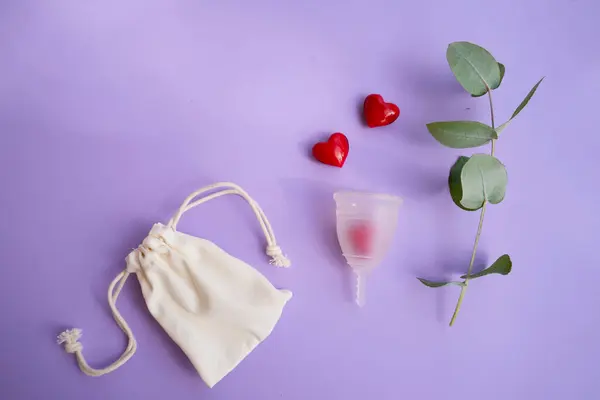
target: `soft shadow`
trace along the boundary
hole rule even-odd
[[[147,221],[137,221],[133,220],[124,225],[130,230],[128,232],[124,229],[116,231],[123,237],[119,244],[119,248],[109,249],[111,256],[110,265],[98,270],[97,275],[93,280],[91,284],[91,289],[96,302],[102,306],[108,316],[112,317],[111,311],[107,304],[107,292],[110,282],[121,272],[125,269],[126,265],[125,259],[127,255],[139,245],[147,235],[152,227],[153,222]]]
[[[431,289],[435,291],[436,298],[435,305],[435,312],[436,320],[440,323],[445,323],[449,322],[451,317],[448,313],[448,304],[447,300],[450,295],[449,290],[439,289]],[[458,296],[458,290],[456,295]]]
[[[397,85],[403,89],[398,100],[401,104],[401,116],[395,125],[401,133],[394,137],[422,146],[440,146],[427,131],[426,124],[435,121],[472,119],[476,117],[472,111],[475,102],[462,88],[456,81],[446,63],[432,64],[420,63],[402,63]]]
[[[428,199],[447,190],[447,173],[440,169],[440,166],[433,163],[423,164],[420,159],[416,160],[406,153],[387,153],[379,148],[361,148],[361,157],[353,158],[352,172],[364,178],[363,181],[369,182],[370,187],[365,189],[371,191],[390,190],[385,188],[394,188],[394,193],[414,200],[421,200]],[[386,159],[386,162],[371,162],[377,159]]]
[[[302,154],[305,154],[306,157],[313,162],[318,163],[315,159],[312,154],[312,150],[313,146],[319,142],[323,142],[327,141],[330,134],[324,132],[320,132],[316,134],[306,135],[308,136],[299,142],[299,148]]]
[[[356,114],[357,118],[360,122],[361,126],[366,127],[364,128],[368,127],[368,126],[364,117],[364,106],[365,98],[369,95],[367,94],[362,94],[356,98]]]
[[[225,195],[211,200],[185,212],[180,219],[177,229],[185,233],[210,239],[218,234],[217,229],[229,230],[248,229],[260,253],[265,251],[264,235],[254,213],[246,201],[240,195]],[[165,197],[160,208],[164,225],[174,216],[185,199],[194,192],[206,186],[219,182],[228,181],[227,177],[217,176],[209,177],[201,175],[178,185],[172,193]],[[214,222],[206,225],[207,220],[214,221],[214,215],[218,215],[224,211],[229,218],[223,218],[221,226],[214,226]],[[191,202],[198,200],[211,194],[230,189],[229,187],[221,187],[201,194],[195,197]],[[241,180],[236,183],[251,196],[260,191],[253,190]],[[260,203],[260,197],[253,198]]]
[[[335,205],[333,194],[338,188],[325,183],[304,179],[284,179],[281,183],[285,190],[286,199],[290,204],[290,208],[299,214],[306,216],[296,228],[297,234],[307,238],[303,243],[313,248],[316,256],[323,257],[323,265],[333,266],[339,275],[339,280],[343,285],[349,299],[353,300],[353,287],[346,284],[349,269],[342,255],[337,236],[336,226]]]
[[[461,218],[464,212],[457,210],[446,191],[431,198],[426,209],[421,210],[421,219],[427,223],[425,232],[428,236],[428,250],[434,257],[426,257],[427,263],[418,263],[414,272],[416,276],[433,281],[444,281],[460,280],[460,275],[466,273],[470,260],[473,242],[472,235],[461,235],[467,226]],[[448,323],[450,304],[454,304],[460,290],[458,286],[449,286],[441,288],[425,288],[435,292],[436,299],[435,314],[440,323]],[[486,254],[480,251],[476,257],[474,272],[480,269],[486,258]]]
[[[435,169],[430,167],[425,167],[417,165],[405,165],[407,166],[397,171],[394,177],[401,192],[405,196],[415,200],[419,200],[427,198],[437,195],[446,191],[447,182],[447,178]]]
[[[455,279],[467,273],[471,256],[471,252],[464,251],[455,255],[452,260],[447,260],[441,264],[441,269],[445,274],[447,276],[455,276]],[[476,273],[486,268],[486,263],[488,259],[488,255],[482,250],[478,250],[476,254],[471,274]]]

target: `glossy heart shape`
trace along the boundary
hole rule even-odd
[[[320,142],[314,145],[312,149],[312,153],[315,158],[322,163],[333,166],[339,167],[341,168],[344,164],[349,151],[349,143],[347,137],[342,133],[334,133],[329,138],[327,142]]]
[[[371,128],[388,125],[394,122],[400,116],[400,110],[398,106],[392,103],[386,103],[380,94],[370,94],[365,98],[364,105],[364,117],[367,124]]]

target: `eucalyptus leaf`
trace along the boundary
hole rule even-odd
[[[500,63],[498,63],[499,68],[500,72],[500,81],[498,85],[498,87],[500,86],[504,77],[505,73],[505,68],[504,64]],[[487,94],[487,89],[484,93],[476,95],[470,95],[473,97],[481,97]],[[497,89],[497,87],[495,88],[492,87],[492,89]]]
[[[462,194],[461,175],[462,169],[469,159],[469,157],[460,156],[450,170],[448,181],[450,194],[453,201],[458,207],[466,211],[475,211],[475,209],[469,209],[464,207],[460,202],[462,198]]]
[[[497,128],[496,129],[497,134],[500,134],[505,127],[521,112],[528,103],[535,93],[538,87],[541,83],[543,81],[544,77],[539,80],[529,92],[525,98],[519,105],[513,113],[510,119],[501,125]]]
[[[498,85],[498,87],[500,86],[503,80],[505,73],[505,65],[501,63],[498,63],[499,68],[500,72],[500,81]]]
[[[491,274],[497,274],[506,275],[510,273],[512,269],[512,262],[508,254],[504,254],[497,259],[492,265],[485,269],[475,274],[471,274],[468,279],[473,279],[477,278]],[[460,279],[466,279],[467,275],[463,275]]]
[[[447,147],[456,148],[468,148],[477,147],[487,143],[491,140],[498,137],[496,131],[489,126],[479,122],[473,121],[447,121],[443,122],[434,122],[427,125],[428,130],[436,140]]]
[[[494,89],[500,85],[501,79],[501,73],[499,64],[489,52],[480,46],[467,42],[454,42],[449,45],[446,54],[449,65],[456,78],[466,91],[473,95],[479,96],[485,94],[489,88]]]
[[[436,288],[451,285],[461,286],[465,286],[466,285],[462,282],[455,281],[445,282],[439,282],[431,281],[421,278],[417,278],[420,282],[429,287]]]
[[[528,103],[529,101],[535,93],[538,87],[541,83],[543,81],[544,77],[539,80],[529,92],[525,98],[520,104],[517,108],[512,115],[510,119],[514,119],[520,112]]]
[[[507,182],[507,173],[503,164],[495,157],[485,154],[474,154],[462,167],[460,178],[462,190],[462,196],[460,203],[463,207],[471,210],[481,208],[486,200],[495,205],[504,199]]]

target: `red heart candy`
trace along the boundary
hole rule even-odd
[[[327,142],[320,142],[314,145],[312,149],[313,156],[319,161],[323,163],[341,168],[344,164],[349,151],[349,143],[347,137],[342,133],[334,133],[329,138]]]
[[[394,122],[400,116],[400,110],[398,106],[392,103],[385,103],[381,95],[377,94],[370,94],[365,98],[364,105],[364,117],[367,124],[370,128],[388,125]]]

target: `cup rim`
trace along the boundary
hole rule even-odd
[[[362,197],[366,197],[375,199],[380,200],[390,201],[399,204],[403,204],[403,198],[399,196],[383,193],[370,192],[362,191],[342,190],[334,193],[333,197],[335,201],[339,200],[341,196],[348,196],[352,195]]]

